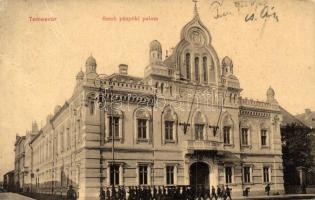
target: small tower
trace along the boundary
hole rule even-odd
[[[150,63],[154,63],[162,61],[162,48],[160,42],[156,40],[153,40],[150,44]]]
[[[76,77],[76,81],[78,85],[84,78],[84,71],[83,73],[82,69],[77,73]]]
[[[31,134],[37,134],[39,130],[38,125],[36,121],[33,121],[32,124]]]
[[[230,58],[227,56],[225,56],[222,61],[222,75],[226,75],[225,76],[233,74],[233,63],[231,59],[232,58]]]
[[[97,66],[95,58],[91,55],[91,56],[88,57],[85,64],[86,68],[86,72],[87,74],[92,73],[96,73],[96,68]]]
[[[266,95],[267,93],[267,102],[269,103],[273,103],[273,104],[277,103],[276,99],[275,98],[275,93],[274,89],[270,86],[268,89]]]

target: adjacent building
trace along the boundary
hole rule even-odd
[[[76,76],[76,85],[70,98],[61,106],[56,106],[53,113],[48,115],[45,124],[36,135],[26,142],[26,138],[17,139],[16,150],[16,177],[27,170],[29,176],[23,179],[19,178],[20,183],[29,184],[33,191],[51,194],[65,194],[68,186],[72,184],[78,192],[80,199],[98,199],[100,187],[112,185],[186,185],[210,187],[220,185],[229,185],[233,196],[241,196],[245,188],[250,188],[250,195],[263,194],[265,185],[270,183],[272,192],[283,193],[283,174],[280,127],[282,117],[274,90],[270,87],[267,91],[265,102],[242,98],[240,83],[233,69],[237,67],[229,57],[220,58],[212,44],[214,38],[202,21],[195,6],[193,18],[181,29],[180,40],[172,52],[163,56],[161,43],[155,39],[150,43],[149,62],[144,71],[144,77],[135,77],[128,74],[128,65],[124,64],[119,65],[118,72],[110,75],[97,74],[97,61],[92,55],[85,62],[85,71],[80,70]],[[28,163],[25,169],[21,168],[21,163]],[[23,142],[25,147],[20,148]]]
[[[32,156],[33,156],[32,152],[32,148],[30,145],[30,141],[34,138],[37,133],[38,135],[38,126],[36,122],[33,122],[31,131],[27,131],[25,136],[21,136],[17,135],[16,138],[15,147],[14,152],[15,150],[15,159],[14,180],[14,186],[16,191],[25,191],[31,187],[31,175],[30,170],[32,166]]]
[[[9,192],[13,192],[15,191],[14,182],[14,170],[10,171],[3,175],[3,189],[4,189]]]
[[[314,188],[315,182],[315,112],[310,109],[305,109],[305,112],[301,114],[296,115],[295,117],[297,118],[305,124],[310,128],[310,130],[308,134],[309,145],[311,149],[311,154],[313,158],[313,166],[311,171],[307,172],[307,184],[309,185],[313,185]],[[314,190],[313,188],[313,194],[314,192],[315,188]]]

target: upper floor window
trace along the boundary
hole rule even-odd
[[[203,140],[207,139],[206,136],[206,132],[205,128],[207,120],[206,119],[205,115],[203,114],[199,111],[197,111],[193,119],[194,119],[194,135],[196,140]]]
[[[247,128],[241,128],[241,139],[242,145],[246,145],[245,146],[249,145],[249,129]]]
[[[195,124],[195,139],[198,140],[204,140],[204,124]]]
[[[161,83],[161,94],[163,94],[164,90],[164,83]]]
[[[207,58],[205,55],[203,58],[203,81],[206,82],[208,81],[208,75],[207,62]]]
[[[138,136],[139,139],[147,139],[147,119],[137,119]]]
[[[71,147],[71,140],[70,129],[68,128],[66,129],[67,137],[67,149],[70,149]]]
[[[196,57],[195,60],[195,79],[198,83],[200,81],[199,72],[199,57]]]
[[[150,139],[149,130],[151,129],[149,128],[150,122],[150,116],[149,111],[145,108],[139,108],[135,113],[135,129],[136,133],[135,136],[138,142],[139,141],[146,141]]]
[[[223,141],[225,145],[232,145],[234,143],[233,136],[233,130],[234,124],[230,114],[228,114],[227,111],[224,115],[222,122],[222,131]]]
[[[231,138],[231,134],[230,136],[231,132],[230,134],[231,129],[232,128],[228,126],[224,126],[223,129],[224,140],[224,144],[231,144],[231,139],[230,141]]]
[[[93,100],[91,100],[89,106],[90,104],[90,114],[93,115],[94,114],[95,106],[95,101]]]
[[[173,130],[174,122],[172,121],[165,121],[165,140],[171,140],[175,139],[173,137]]]
[[[191,74],[190,70],[191,66],[190,65],[191,60],[190,62],[190,53],[187,53],[186,56],[185,60],[186,72],[186,77],[189,81],[191,78],[190,72]]]
[[[119,138],[119,117],[115,116],[109,116],[109,137]]]
[[[105,118],[106,124],[105,122],[106,126],[107,140],[116,139],[121,139],[123,136],[123,112],[117,109],[109,109],[107,112],[107,117]]]
[[[266,129],[262,129],[261,132],[261,146],[267,146],[268,145],[267,136],[267,130]]]
[[[61,149],[61,153],[64,149],[64,143],[65,143],[64,139],[64,135],[63,131],[61,132],[60,133],[60,140],[61,146],[60,144]]]
[[[177,116],[176,114],[170,106],[167,106],[163,111],[162,121],[163,121],[162,125],[163,127],[164,133],[163,137],[164,143],[167,142],[172,142],[176,141],[176,131],[177,127],[176,126],[177,120]]]

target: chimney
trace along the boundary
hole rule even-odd
[[[119,67],[119,74],[126,75],[128,74],[128,65],[124,64],[120,64]]]
[[[311,109],[305,109],[305,113],[306,115],[310,115],[311,113]]]

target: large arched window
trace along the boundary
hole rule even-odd
[[[176,141],[177,139],[177,116],[176,114],[170,106],[167,106],[162,113],[162,121],[163,135],[164,143],[168,143],[168,142],[172,143]]]
[[[195,57],[195,79],[198,83],[200,81],[199,72],[199,57]]]
[[[203,140],[207,139],[206,136],[206,123],[207,121],[204,115],[199,111],[198,110],[193,119],[194,119],[194,137],[195,140]]]
[[[203,58],[203,80],[204,82],[208,82],[208,77],[207,62],[207,58],[205,55]]]
[[[214,82],[215,80],[215,73],[214,62],[212,58],[210,56],[209,58],[209,62],[210,68],[209,66],[210,71],[209,76],[209,82]]]
[[[138,108],[135,112],[134,119],[135,127],[135,131],[136,141],[139,142],[149,142],[150,140],[150,117],[151,117],[147,108]]]
[[[187,53],[186,56],[185,60],[186,72],[186,77],[189,81],[191,79],[191,75],[189,74],[191,74],[190,69],[191,68],[190,63],[191,62],[190,59],[190,53]]]

